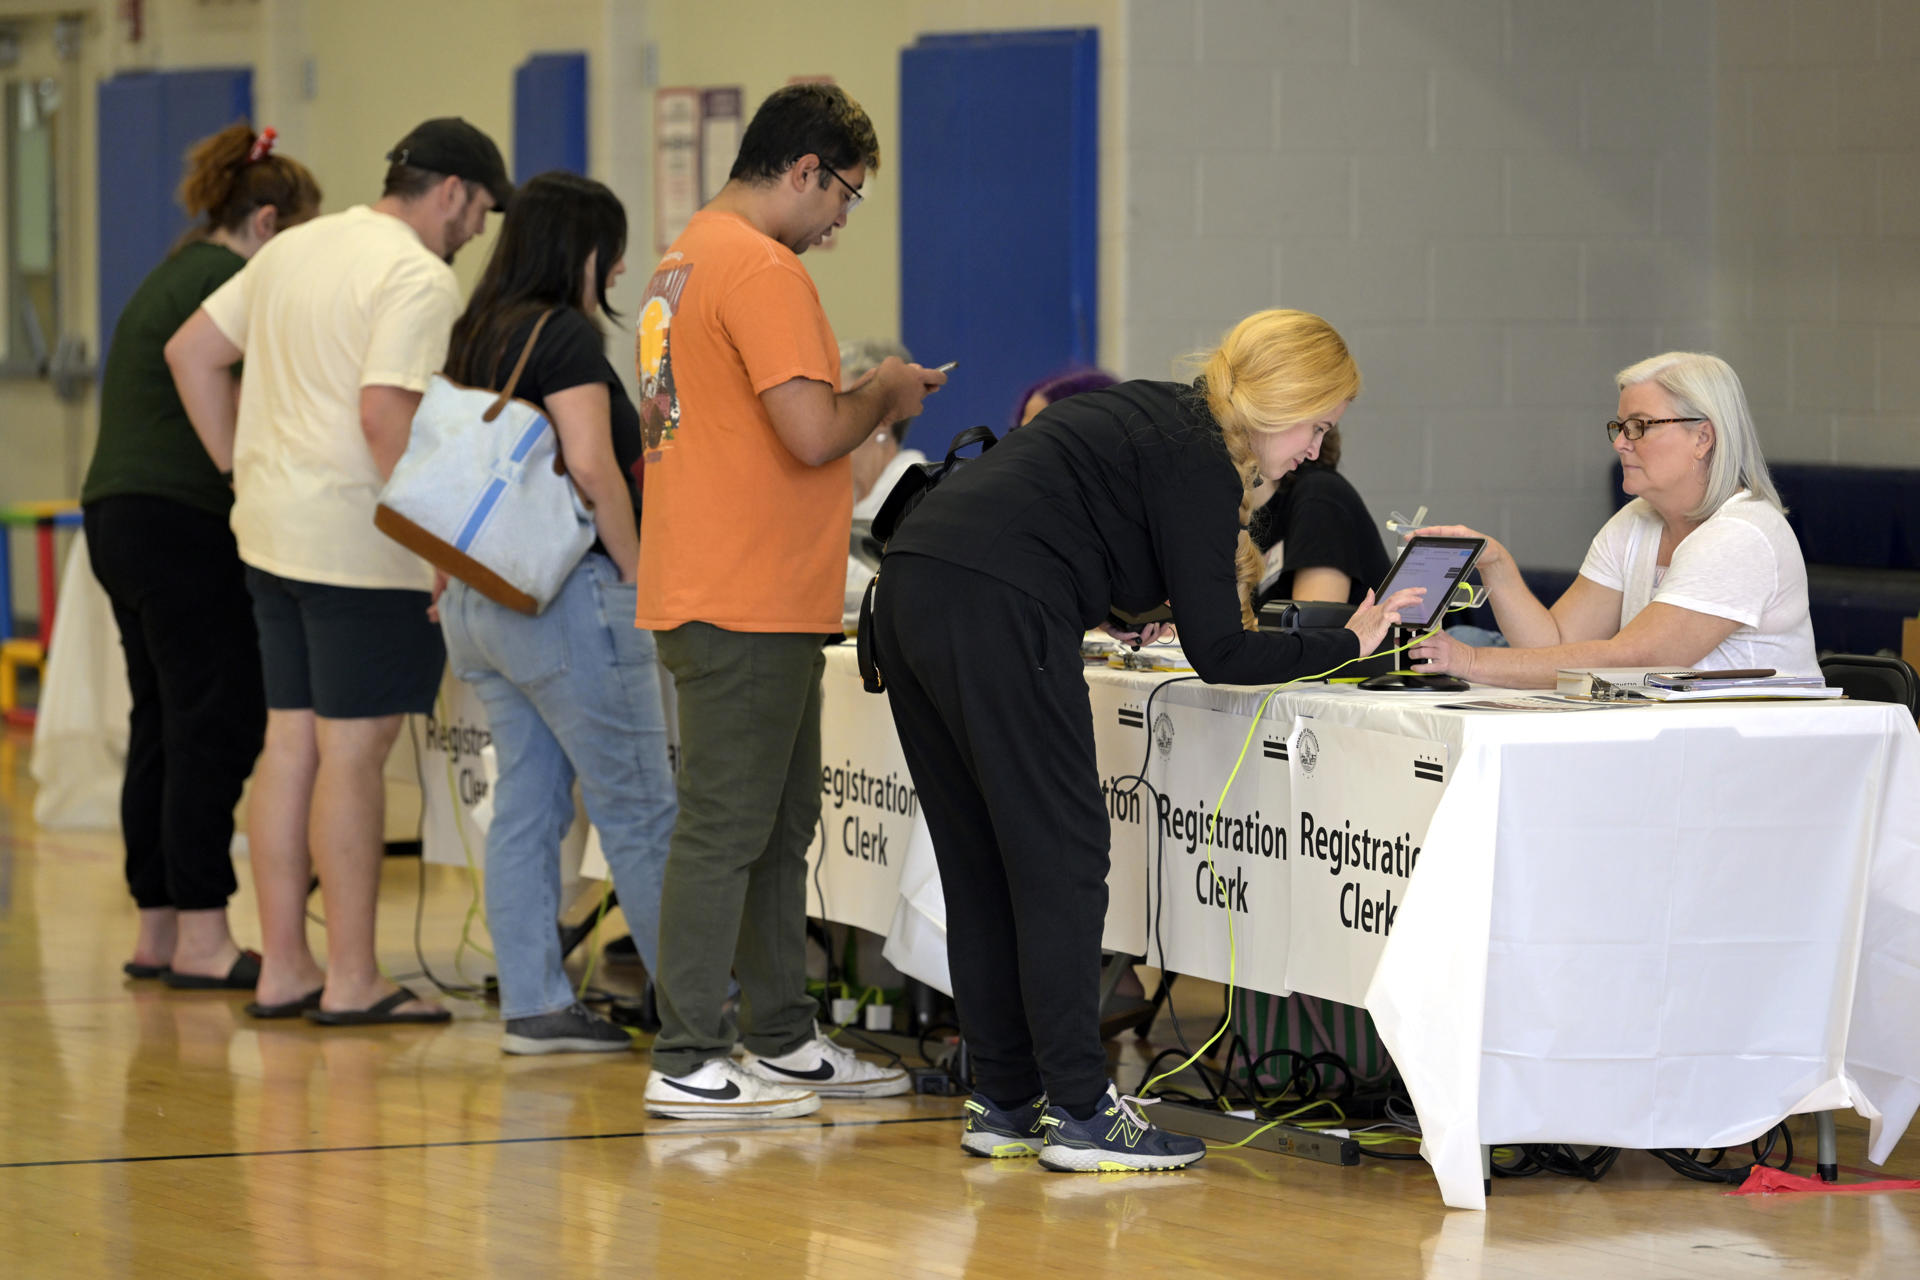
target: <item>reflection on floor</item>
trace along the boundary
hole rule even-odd
[[[114,836],[36,830],[23,736],[0,739],[0,1276],[627,1275],[1257,1275],[1398,1277],[1912,1275],[1920,1254],[1920,1195],[1732,1199],[1633,1152],[1600,1184],[1551,1177],[1499,1182],[1488,1214],[1444,1211],[1424,1164],[1371,1162],[1345,1169],[1258,1152],[1215,1152],[1194,1172],[1163,1175],[1049,1175],[1026,1163],[968,1160],[957,1149],[956,1100],[925,1098],[831,1104],[807,1119],[714,1127],[653,1120],[640,1107],[646,1055],[505,1059],[489,1008],[459,1000],[451,1027],[356,1030],[252,1022],[241,1011],[244,994],[174,993],[119,973],[134,930]],[[390,858],[381,900],[383,958],[395,974],[417,971],[411,932],[418,901],[427,961],[446,978],[472,892],[465,872],[428,867],[421,899],[418,864]],[[1220,990],[1192,982],[1181,991],[1188,1029],[1218,1014]],[[1123,1084],[1171,1037],[1165,1018],[1150,1045],[1127,1037],[1120,1050]],[[1842,1162],[1864,1164],[1864,1125],[1842,1123]],[[1920,1177],[1920,1139],[1908,1138],[1887,1170]],[[245,939],[254,938],[244,868],[234,916]],[[467,952],[464,976],[476,979],[487,963]]]

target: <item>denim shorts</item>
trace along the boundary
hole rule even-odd
[[[441,629],[426,616],[431,600],[426,591],[345,587],[286,579],[248,565],[245,574],[259,634],[267,707],[276,710],[310,710],[328,719],[373,718],[432,710],[446,662]]]

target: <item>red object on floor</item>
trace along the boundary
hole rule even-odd
[[[1755,1166],[1743,1185],[1725,1194],[1732,1195],[1755,1195],[1805,1193],[1828,1194],[1849,1194],[1920,1189],[1920,1180],[1885,1180],[1850,1184],[1828,1183],[1765,1166]]]

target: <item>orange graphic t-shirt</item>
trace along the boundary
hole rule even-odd
[[[636,622],[640,627],[665,631],[694,620],[737,631],[838,633],[841,627],[853,487],[846,457],[815,467],[795,459],[776,434],[759,394],[797,377],[839,386],[838,346],[809,275],[793,252],[732,213],[697,213],[657,266],[638,315],[637,354],[645,464]]]

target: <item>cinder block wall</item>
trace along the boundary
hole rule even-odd
[[[1347,470],[1378,515],[1427,502],[1434,518],[1474,525],[1507,541],[1526,563],[1574,567],[1607,512],[1605,420],[1615,407],[1611,373],[1637,358],[1677,346],[1721,351],[1743,372],[1774,456],[1920,465],[1920,2],[1899,0],[1131,0],[1127,89],[1127,373],[1163,377],[1176,354],[1206,346],[1239,315],[1274,304],[1319,311],[1343,329],[1361,362],[1367,386],[1344,431]]]

